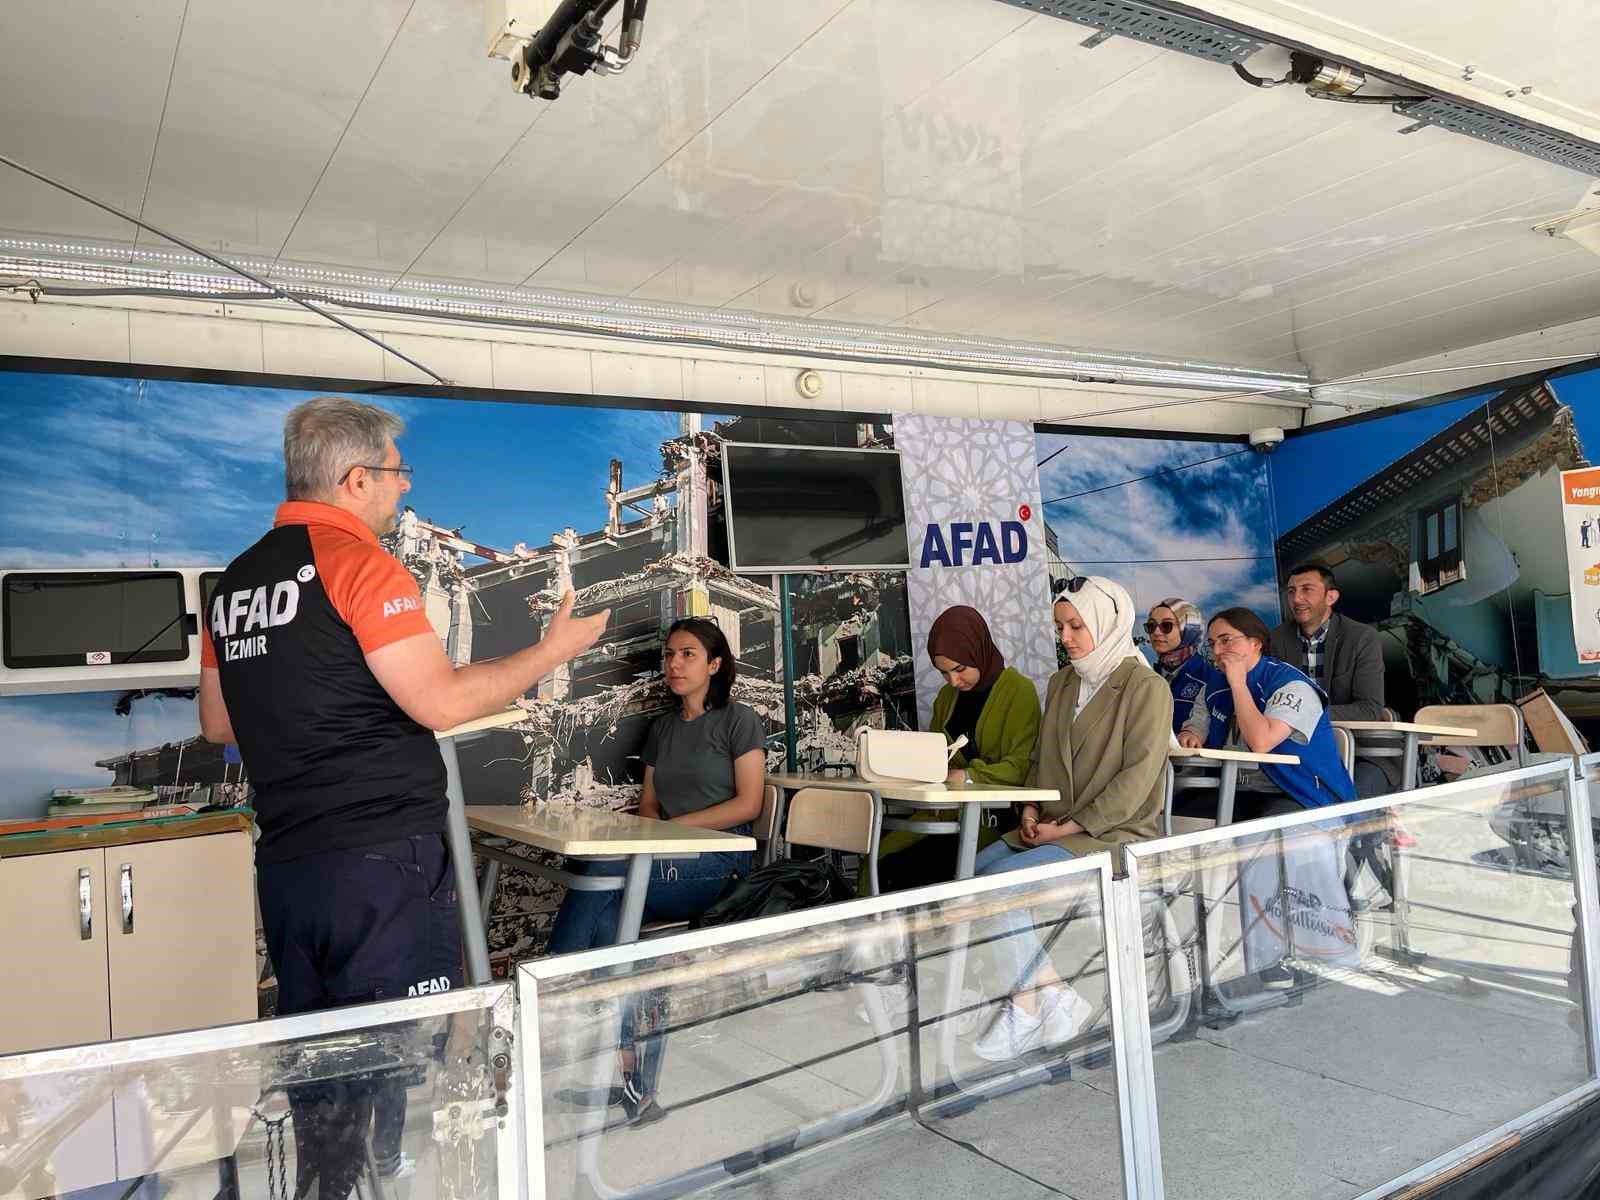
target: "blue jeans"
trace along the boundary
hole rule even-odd
[[[1011,958],[1013,971],[1013,987],[1024,987],[1045,956],[1034,928],[1034,921],[1030,911],[1025,909],[1013,909],[995,918],[998,928],[1006,932],[999,942]],[[1038,866],[1069,861],[1074,857],[1070,852],[1056,844],[1049,843],[1018,851],[1001,839],[979,852],[975,861],[975,876],[991,875]]]
[[[754,857],[750,852],[702,854],[694,858],[660,858],[653,860],[645,904],[646,920],[670,921],[685,920],[700,914],[716,900],[731,875],[747,875]],[[562,954],[615,944],[621,912],[622,890],[584,891],[569,890],[557,914],[547,948],[548,954]],[[592,876],[625,877],[628,859],[590,861],[576,864],[576,873]]]

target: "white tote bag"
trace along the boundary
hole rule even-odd
[[[967,742],[965,735],[948,745],[941,733],[888,730],[862,727],[858,732],[856,746],[856,773],[862,781],[892,783],[897,782],[942,783],[946,780],[950,758]]]

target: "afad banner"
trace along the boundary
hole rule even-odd
[[[1567,556],[1573,632],[1579,662],[1600,663],[1600,467],[1562,471],[1562,514]]]
[[[938,614],[955,605],[970,605],[983,615],[1008,664],[1032,680],[1042,694],[1056,663],[1050,607],[1048,560],[1037,464],[1037,444],[1032,426],[1023,422],[934,417],[900,412],[893,415],[894,442],[901,460],[910,560],[907,582],[920,727],[927,728],[933,701],[943,682],[926,656],[926,638]]]

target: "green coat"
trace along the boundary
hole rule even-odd
[[[966,748],[952,757],[952,766],[966,768],[975,783],[1021,785],[1025,780],[1039,733],[1041,710],[1036,688],[1027,677],[1009,666],[1003,669],[992,687]],[[934,698],[929,731],[943,733],[959,693],[946,684]],[[904,830],[886,832],[880,842],[879,857],[909,848],[927,835]],[[912,819],[950,821],[956,817],[950,811],[923,810],[912,814]],[[986,823],[980,827],[980,846],[990,844],[996,835]]]
[[[1041,807],[1041,821],[1074,820],[1086,831],[1060,839],[1059,845],[1077,855],[1116,849],[1121,844],[1158,838],[1174,701],[1165,680],[1130,658],[1120,665],[1079,714],[1074,713],[1082,680],[1070,666],[1054,674],[1048,683],[1046,708],[1028,780],[1030,785],[1059,790],[1061,800]],[[1017,849],[1025,849],[1016,833],[1006,835],[1007,843]]]
[[[983,707],[967,747],[952,758],[952,766],[966,767],[974,783],[1020,785],[1025,781],[1040,730],[1041,712],[1037,691],[1032,682],[1013,668],[1005,667],[997,678]],[[958,697],[957,690],[946,684],[936,696],[932,709],[930,731],[943,733]]]

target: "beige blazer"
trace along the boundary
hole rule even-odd
[[[1174,706],[1171,691],[1161,676],[1128,658],[1114,672],[1075,719],[1074,713],[1082,681],[1070,665],[1049,679],[1045,709],[1028,776],[1028,785],[1060,790],[1061,800],[1041,807],[1041,821],[1072,820],[1085,829],[1056,843],[1076,855],[1115,849],[1123,843],[1158,838]],[[1005,836],[1012,848],[1025,849],[1015,830]]]

